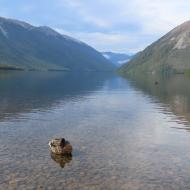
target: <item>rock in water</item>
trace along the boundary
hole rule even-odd
[[[55,153],[53,154],[64,155],[71,155],[72,153],[72,147],[70,143],[63,138],[55,138],[57,139],[52,139],[49,143],[49,145],[51,152]]]

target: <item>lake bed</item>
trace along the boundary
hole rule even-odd
[[[159,85],[155,86],[154,79],[149,81],[126,79],[107,73],[93,73],[77,74],[65,73],[29,73],[16,72],[9,74],[4,74],[0,79],[0,169],[0,189],[14,190],[39,189],[61,189],[92,190],[96,189],[151,190],[177,190],[190,188],[190,139],[188,114],[190,114],[190,94],[188,86],[189,79],[183,76],[176,76],[159,80]],[[64,137],[69,140],[74,149],[72,158],[66,162],[61,164],[49,153],[48,141],[56,137]],[[187,84],[184,90],[180,90],[183,84]],[[173,94],[168,93],[168,89]]]

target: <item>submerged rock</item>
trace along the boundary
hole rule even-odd
[[[70,143],[63,138],[55,138],[57,139],[53,139],[49,142],[49,146],[52,153],[59,155],[71,155],[72,153],[72,147]]]

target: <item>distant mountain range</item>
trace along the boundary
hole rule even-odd
[[[190,21],[188,21],[177,27],[168,33],[160,39],[151,45],[149,46],[143,51],[137,54],[129,63],[122,66],[119,70],[122,73],[138,73],[147,72],[156,73],[154,72],[160,73],[158,72],[165,73],[181,73],[190,72]]]
[[[63,35],[48,27],[44,26],[36,27],[24,22],[12,19],[0,17],[0,69],[9,69],[32,70],[60,70],[83,71],[103,71],[112,70],[116,67],[112,64],[96,50],[86,44],[82,42],[65,35]]]
[[[119,67],[124,64],[128,62],[132,59],[133,55],[130,55],[122,53],[106,52],[102,52],[102,55],[107,59],[117,66],[118,67]]]

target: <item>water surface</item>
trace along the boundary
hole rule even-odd
[[[149,190],[170,190],[190,189],[190,135],[189,131],[190,101],[190,92],[189,79],[183,76],[178,76],[163,78],[154,78],[126,79],[106,73],[65,74],[61,73],[27,73],[14,72],[1,74],[0,75],[0,189],[14,190],[39,189],[64,189],[89,190],[98,189]],[[63,159],[50,154],[48,147],[48,141],[55,137],[64,137],[70,141],[74,148],[73,157]],[[155,85],[154,80],[159,80],[159,84]]]

